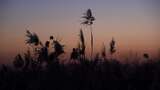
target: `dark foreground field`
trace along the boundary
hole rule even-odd
[[[122,64],[117,61],[114,60],[110,61],[98,62],[99,60],[94,59],[96,60],[90,61],[85,61],[87,60],[82,61],[78,64],[69,64],[65,65],[55,62],[46,66],[46,68],[40,68],[34,67],[24,68],[12,69],[6,66],[2,65],[1,64],[0,79],[0,90],[103,90],[101,89],[110,90],[160,90],[160,63],[159,61],[155,62],[149,62],[141,64]]]

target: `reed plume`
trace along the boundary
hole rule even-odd
[[[26,44],[32,45],[31,44],[38,46],[36,45],[40,44],[40,41],[38,35],[35,33],[31,33],[28,29],[26,32],[27,34],[25,35],[29,38],[26,40]]]

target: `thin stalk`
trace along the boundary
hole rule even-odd
[[[92,25],[90,25],[90,29],[91,39],[91,60],[93,56],[93,36]]]

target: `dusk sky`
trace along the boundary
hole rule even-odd
[[[33,32],[38,34],[42,42],[44,42],[49,39],[49,36],[52,35],[59,38],[64,45],[65,43],[65,49],[66,53],[70,53],[73,47],[76,47],[78,42],[79,36],[78,38],[79,31],[82,26],[80,24],[82,19],[81,18],[84,12],[89,8],[91,8],[96,19],[93,25],[94,43],[94,53],[100,52],[102,44],[103,43],[105,44],[108,52],[110,40],[114,37],[116,41],[117,53],[118,55],[126,52],[131,51],[129,50],[140,52],[145,52],[150,53],[155,55],[160,48],[160,28],[159,23],[160,10],[158,5],[160,5],[160,1],[156,0],[0,0],[0,59],[0,63],[10,63],[17,54],[25,52],[26,45],[25,44],[26,37],[25,36],[26,28]],[[89,49],[90,41],[90,31],[83,28],[85,35],[87,46]]]

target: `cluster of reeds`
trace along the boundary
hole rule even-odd
[[[13,63],[16,68],[26,69],[33,68],[35,69],[36,68],[40,68],[42,63],[44,62],[48,63],[47,64],[55,62],[58,62],[59,59],[58,58],[60,55],[64,53],[64,45],[61,44],[57,39],[52,36],[50,36],[49,40],[45,42],[45,44],[42,43],[39,38],[37,34],[36,33],[32,33],[28,30],[27,29],[26,34],[27,37],[26,44],[28,44],[30,49],[31,46],[32,51],[34,51],[32,56],[29,49],[28,48],[27,53],[23,53],[25,54],[23,55],[18,54],[15,58],[15,61],[14,59]],[[49,54],[49,47],[52,47],[53,51],[52,49],[53,52],[50,52]]]
[[[33,55],[31,55],[29,48],[27,52],[27,53],[23,54],[25,55],[23,56],[19,54],[15,57],[14,64],[15,67],[17,68],[21,68],[28,69],[30,67],[41,67],[41,63],[42,65],[44,62],[48,64],[52,62],[58,62],[59,59],[58,58],[60,55],[64,53],[64,48],[63,50],[64,45],[61,44],[59,40],[52,36],[49,37],[49,40],[46,41],[45,44],[42,43],[39,38],[37,34],[35,33],[33,33],[28,30],[26,30],[26,34],[27,38],[26,42],[33,51]],[[81,30],[80,28],[79,39],[79,44],[77,48],[73,48],[73,50],[71,54],[71,58],[70,59],[78,60],[81,61],[85,61],[83,60],[87,59],[85,53],[86,46],[85,41],[85,39],[82,28]],[[93,22],[95,19],[92,15],[91,9],[88,9],[87,11],[82,18],[84,18],[84,21],[81,23],[90,26],[91,34],[91,60],[93,60],[92,56],[93,52],[93,41],[92,26]],[[112,40],[110,44],[110,50],[111,56],[115,51],[115,42],[112,38]],[[106,59],[106,55],[105,44],[103,47],[102,53],[102,57],[105,59]],[[53,52],[50,52],[49,54],[49,47],[52,46]],[[96,54],[98,55],[97,57],[100,55]]]
[[[36,33],[33,33],[28,30],[26,30],[26,35],[27,39],[26,40],[26,44],[30,46],[28,47],[31,48],[33,51],[33,53],[31,53],[30,49],[28,49],[27,53],[26,53],[23,55],[18,54],[15,58],[14,62],[14,66],[17,68],[22,68],[26,69],[29,67],[41,67],[41,66],[44,62],[48,65],[51,63],[55,62],[59,62],[59,56],[64,53],[64,45],[61,44],[60,40],[56,39],[56,37],[50,36],[48,40],[43,44]],[[93,58],[93,51],[94,47],[93,38],[93,33],[92,29],[93,21],[95,21],[95,18],[92,13],[91,9],[88,9],[84,15],[82,16],[83,20],[82,24],[90,27],[91,37],[91,54],[90,61],[95,60],[102,59],[107,60],[109,55],[107,57],[106,46],[104,43],[102,47],[101,56],[103,58],[100,58],[100,54],[98,52],[95,56],[96,58],[97,59]],[[86,42],[83,30],[81,27],[79,34],[79,40],[78,47],[74,48],[70,56],[70,59],[77,60],[81,62],[84,61],[88,60],[88,58],[86,56]],[[111,60],[113,59],[113,55],[116,51],[116,42],[114,38],[112,38],[110,43],[109,44],[109,52],[111,56]],[[143,57],[148,60],[149,60],[149,56],[148,53],[144,53]],[[49,50],[50,46],[52,50],[53,48],[52,52],[49,52]]]

